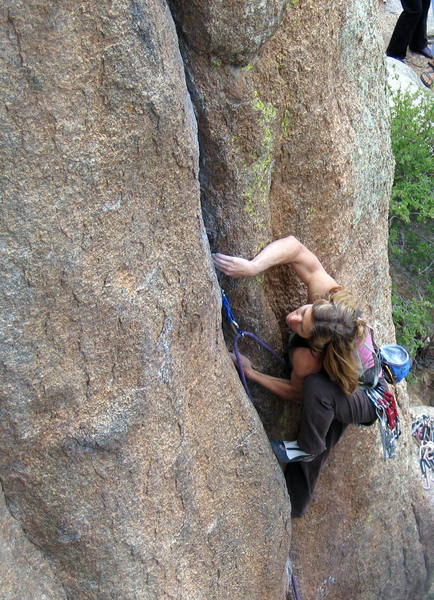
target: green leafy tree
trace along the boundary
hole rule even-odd
[[[433,228],[434,216],[434,97],[430,94],[395,92],[392,97],[391,124],[392,146],[396,164],[389,214],[389,256],[391,262],[407,280],[406,295],[399,293],[395,283],[392,299],[393,317],[396,329],[398,342],[405,346],[413,357],[432,334],[434,302],[433,268],[434,264],[434,232]]]
[[[395,288],[392,294],[392,303],[393,315],[397,336],[397,342],[405,347],[411,356],[414,357],[419,349],[423,347],[429,334],[427,330],[427,324],[430,323],[433,305],[430,301],[413,298],[408,299],[398,293]]]
[[[398,217],[408,223],[412,218],[422,221],[434,218],[434,186],[433,182],[434,170],[434,98],[431,94],[410,93],[394,93],[393,99],[391,127],[392,147],[396,165],[390,207],[390,214]]]

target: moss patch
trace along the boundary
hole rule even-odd
[[[211,57],[210,62],[211,66],[215,68],[220,68],[224,66],[224,63],[220,60],[217,59],[213,57]]]
[[[290,112],[290,111],[286,109],[285,109],[281,123],[282,136],[284,139],[288,139],[289,135]]]
[[[257,110],[261,112],[263,121],[268,124],[269,122],[274,120],[277,114],[277,110],[271,103],[262,101],[257,91],[255,91],[253,95],[253,107]]]
[[[258,219],[258,206],[267,202],[270,183],[272,166],[274,161],[273,153],[274,143],[273,125],[277,115],[277,110],[270,102],[264,102],[260,97],[256,90],[253,95],[252,107],[260,113],[260,122],[262,130],[262,144],[261,153],[257,160],[248,168],[247,178],[249,182],[246,187],[243,194],[246,201],[246,210],[250,217]]]

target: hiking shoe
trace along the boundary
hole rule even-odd
[[[312,459],[313,457],[309,454],[299,448],[297,441],[285,441],[275,440],[271,439],[270,442],[274,453],[280,462],[287,463],[301,461],[307,461]]]

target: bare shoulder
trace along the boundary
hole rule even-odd
[[[308,294],[310,299],[328,293],[328,291],[338,285],[336,281],[324,268],[317,256],[302,244],[300,242],[300,246],[296,256],[292,263],[297,274],[300,278],[308,287]]]
[[[318,354],[313,354],[309,348],[298,347],[293,350],[292,355],[292,364],[295,374],[300,377],[305,377],[310,374],[317,373],[322,369],[322,359]]]
[[[317,272],[315,277],[311,279],[310,283],[308,286],[308,293],[309,301],[313,301],[317,298],[323,296],[327,294],[334,288],[340,287],[336,280],[329,275],[325,270],[322,269]]]

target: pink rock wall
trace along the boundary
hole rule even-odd
[[[167,3],[153,0],[51,4],[7,0],[2,12],[2,89],[4,200],[2,208],[3,315],[0,475],[4,496],[2,582],[6,600],[42,598],[106,599],[284,599],[287,582],[286,563],[290,551],[305,600],[423,600],[428,585],[432,512],[425,506],[408,454],[410,446],[408,405],[404,392],[400,396],[404,434],[396,461],[382,462],[377,430],[350,429],[324,469],[310,512],[291,526],[289,501],[280,469],[272,454],[265,434],[288,435],[296,430],[297,412],[256,389],[259,416],[244,394],[227,353],[221,330],[219,290],[210,259],[210,248],[251,257],[272,238],[293,233],[314,250],[337,279],[358,293],[380,341],[393,337],[386,244],[388,202],[392,173],[383,61],[376,20],[376,2],[250,0],[209,2],[172,0],[176,29]],[[282,316],[305,297],[289,269],[283,268],[251,281],[222,281],[243,324],[281,350],[287,341]],[[272,360],[250,347],[256,365],[277,373]]]

